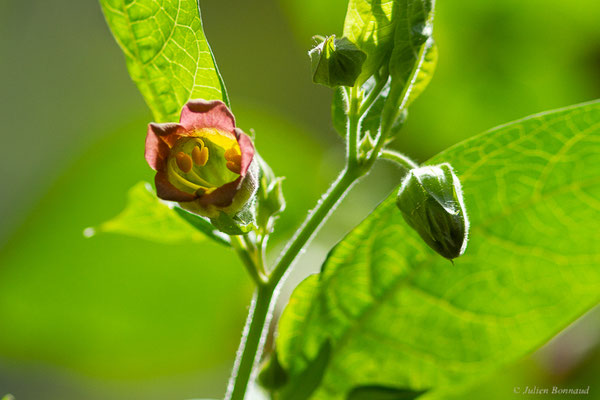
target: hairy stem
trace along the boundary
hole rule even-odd
[[[349,101],[348,121],[347,128],[347,166],[355,165],[357,161],[358,147],[358,138],[360,118],[359,110],[360,104],[358,97],[358,88],[354,87],[350,88]]]
[[[400,166],[408,171],[414,168],[418,168],[420,166],[408,157],[401,153],[395,151],[393,150],[385,149],[381,152],[380,157],[394,162]]]
[[[272,288],[265,286],[259,286],[256,293],[250,308],[246,324],[238,351],[232,375],[230,379],[227,394],[225,399],[232,400],[244,400],[255,363],[259,360],[264,346],[264,342],[272,314],[272,308],[275,302],[273,301],[275,292]]]
[[[354,171],[346,168],[318,203],[317,207],[313,210],[286,247],[269,277],[268,282],[263,286],[258,287],[256,298],[249,312],[247,327],[242,340],[226,398],[228,400],[243,400],[255,366],[261,355],[265,337],[274,305],[277,299],[278,286],[302,249],[314,236],[329,215],[359,177]]]
[[[264,284],[258,284],[258,289],[249,312],[246,325],[238,351],[232,375],[230,379],[225,400],[244,400],[249,383],[253,378],[253,373],[262,353],[266,336],[278,294],[278,288],[298,256],[314,236],[353,185],[366,171],[358,166],[358,140],[360,116],[359,109],[358,89],[353,87],[350,91],[347,142],[347,158],[346,167],[318,202],[283,250],[267,280]],[[258,268],[255,264],[251,272],[257,275]]]
[[[310,213],[308,217],[294,236],[280,257],[269,279],[269,285],[276,286],[302,249],[312,238],[317,231],[347,192],[359,177],[357,173],[347,168],[342,173],[322,198],[315,209]]]

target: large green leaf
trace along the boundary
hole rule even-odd
[[[110,233],[116,233],[131,236],[162,243],[186,243],[204,240],[207,236],[222,244],[228,244],[227,238],[214,230],[208,221],[159,200],[149,183],[139,182],[129,190],[126,208],[118,215],[95,228],[87,228],[83,233],[89,237],[99,232]]]
[[[162,0],[100,0],[107,21],[117,41],[124,52],[129,72],[153,113],[157,122],[177,121],[181,108],[189,99],[198,98],[210,100],[214,99],[227,101],[227,96],[210,48],[203,31],[197,0],[180,0],[176,1]]]
[[[359,85],[363,83],[373,74],[377,72],[385,62],[394,44],[394,33],[396,24],[396,20],[393,15],[394,11],[398,4],[398,0],[389,0],[385,1],[377,0],[349,0],[348,7],[344,26],[343,35],[348,38],[367,54],[367,59],[363,65],[363,70],[357,82]]]
[[[332,251],[319,275],[311,276],[296,289],[281,319],[277,347],[279,359],[293,381],[326,339],[332,342],[331,359],[321,387],[312,399],[341,399],[356,386],[375,385],[421,390],[456,384],[486,372],[531,352],[600,301],[600,231],[597,224],[600,219],[600,101],[534,116],[500,127],[457,145],[433,158],[430,163],[451,162],[461,179],[472,228],[467,253],[452,264],[428,248],[404,222],[396,206],[394,193]]]

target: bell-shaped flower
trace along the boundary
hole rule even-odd
[[[189,211],[208,218],[217,218],[223,213],[233,217],[247,206],[252,200],[256,193],[258,181],[258,164],[255,160],[255,150],[251,139],[243,132],[235,126],[235,117],[222,101],[191,100],[183,107],[179,123],[149,123],[145,149],[145,157],[149,165],[156,171],[155,181],[158,198],[179,202],[180,206]]]

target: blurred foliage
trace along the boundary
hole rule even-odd
[[[0,393],[13,392],[18,400],[59,399],[162,399],[222,395],[250,295],[249,284],[232,253],[207,242],[193,247],[158,245],[124,237],[107,235],[87,240],[80,235],[83,228],[109,219],[124,207],[127,188],[142,179],[152,180],[152,173],[143,160],[143,138],[150,115],[128,75],[120,52],[106,26],[97,0],[18,1],[0,2],[0,50],[5,56],[0,64],[3,89],[0,99],[1,134],[4,152],[0,164],[5,184],[0,203]],[[547,0],[487,2],[465,0],[437,3],[434,37],[439,45],[439,65],[430,86],[411,108],[411,114],[397,145],[403,151],[422,160],[472,134],[528,114],[600,97],[600,2]],[[289,209],[280,218],[274,244],[280,243],[338,170],[341,145],[330,122],[330,90],[312,84],[307,52],[312,46],[312,34],[340,34],[347,4],[345,0],[271,0],[260,2],[202,0],[204,28],[224,77],[240,127],[256,129],[257,147],[278,175],[289,177],[282,183]],[[600,355],[596,350],[571,365],[567,376],[545,371],[546,362],[528,359],[476,388],[470,398],[507,398],[513,384],[588,383],[600,372]],[[348,225],[379,191],[357,193],[366,186],[359,185],[340,210],[340,222]],[[560,354],[566,354],[582,340],[575,338]],[[597,323],[585,343],[597,341]]]
[[[104,221],[122,208],[127,188],[139,178],[147,178],[151,174],[140,154],[143,135],[130,135],[135,131],[143,132],[145,121],[139,120],[120,129],[81,155],[56,183],[9,242],[0,256],[0,317],[3,328],[0,337],[0,353],[5,357],[54,364],[92,376],[116,379],[131,379],[174,374],[228,364],[233,356],[249,298],[249,286],[242,270],[233,254],[214,244],[189,242],[184,244],[167,246],[121,236],[101,235],[86,240],[82,234],[82,227]],[[290,178],[289,192],[294,200],[290,202],[291,214],[279,222],[284,231],[297,221],[300,213],[316,200],[309,195],[323,189],[326,182],[317,178],[302,184],[304,174],[318,177],[319,152],[307,135],[294,126],[257,110],[237,113],[240,127],[248,123],[258,128],[257,143],[265,142],[261,148],[281,174]],[[307,154],[305,166],[288,163],[288,154],[294,150]],[[286,132],[290,138],[282,137],[279,132]]]

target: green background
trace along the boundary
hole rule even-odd
[[[150,114],[126,72],[123,57],[108,30],[96,1],[4,1],[0,3],[0,73],[2,86],[0,114],[3,156],[0,160],[3,185],[0,200],[0,392],[11,392],[20,399],[156,399],[222,396],[251,294],[250,283],[233,254],[213,244],[164,245],[109,234],[84,240],[82,230],[112,217],[124,206],[126,190],[139,180],[153,177],[142,156],[143,140]],[[439,48],[439,67],[427,91],[412,105],[409,120],[396,146],[421,162],[454,143],[486,129],[526,115],[600,97],[600,3],[594,0],[546,0],[487,2],[466,0],[437,3],[435,33]],[[308,55],[314,34],[340,33],[345,11],[345,0],[267,0],[256,2],[203,0],[202,5],[205,30],[226,83],[239,126],[256,131],[257,147],[279,175],[287,176],[284,187],[289,206],[271,246],[276,250],[342,166],[343,146],[329,120],[330,89],[312,85]],[[471,389],[468,398],[497,399],[525,397],[513,395],[513,387],[593,385],[588,398],[600,398],[600,386],[594,390],[594,378],[600,374],[599,317],[597,309],[544,349]],[[286,288],[320,266],[326,251],[398,183],[399,172],[383,165],[357,187],[299,263]]]

